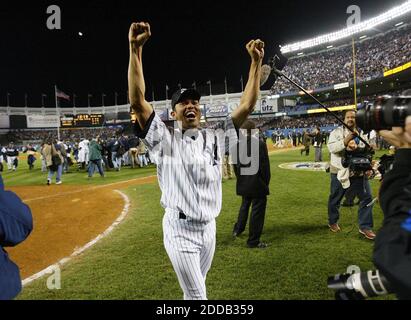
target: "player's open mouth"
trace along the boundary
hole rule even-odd
[[[191,119],[195,119],[196,117],[196,115],[194,111],[190,111],[186,113],[185,116],[186,118]]]

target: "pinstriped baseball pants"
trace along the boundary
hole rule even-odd
[[[216,225],[215,220],[205,223],[201,223],[190,220],[190,218],[185,219],[179,219],[178,212],[167,209],[163,219],[163,224],[164,246],[178,278],[179,283],[184,293],[184,300],[207,300],[206,287],[205,283],[207,274],[211,266],[215,250],[216,236]]]

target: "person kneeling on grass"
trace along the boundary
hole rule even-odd
[[[13,193],[9,191],[5,191],[1,175],[0,177],[0,300],[9,300],[14,298],[18,295],[22,288],[20,273],[17,265],[11,261],[7,253],[3,248],[15,246],[24,241],[29,235],[33,228],[33,221],[30,208],[26,205]]]

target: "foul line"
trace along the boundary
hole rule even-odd
[[[22,285],[24,286],[48,274],[53,273],[56,269],[61,267],[67,263],[72,259],[80,255],[93,246],[102,239],[108,235],[124,220],[128,213],[130,208],[130,200],[127,195],[118,190],[113,190],[122,196],[124,200],[124,206],[122,211],[119,217],[115,220],[113,224],[109,227],[102,233],[82,247],[78,249],[75,249],[73,253],[69,256],[62,259],[56,263],[33,275],[27,278],[22,281]]]

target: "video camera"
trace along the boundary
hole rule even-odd
[[[385,96],[380,97],[373,103],[366,104],[365,107],[359,110],[356,115],[356,121],[358,126],[366,132],[370,132],[372,130],[390,130],[394,127],[404,127],[406,118],[411,115],[411,94],[407,95],[408,89],[404,94],[397,97]]]

